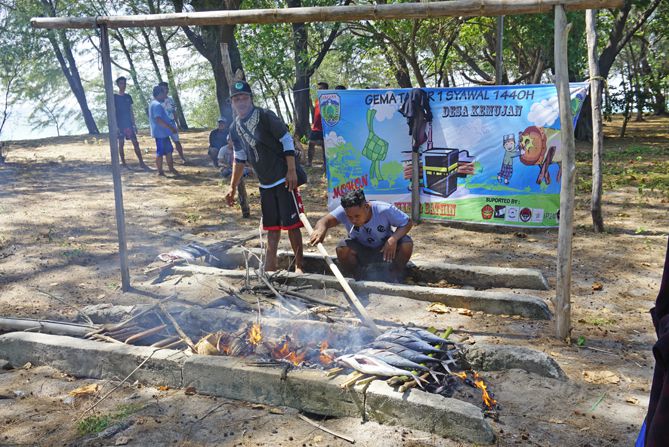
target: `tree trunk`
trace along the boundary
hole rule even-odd
[[[54,31],[48,31],[49,40],[53,48],[62,71],[67,80],[71,90],[77,100],[89,134],[96,135],[100,133],[87,103],[84,89],[75,64],[68,65],[59,45],[58,39],[54,35]],[[70,50],[68,60],[75,62]],[[63,37],[61,36],[61,44]],[[58,34],[65,34],[63,32]]]
[[[504,16],[498,16],[496,23],[496,38],[495,47],[496,51],[495,58],[495,81],[496,85],[501,85],[503,80],[503,44],[504,22]]]
[[[593,223],[593,228],[595,232],[599,233],[604,231],[604,227],[601,204],[602,196],[602,174],[601,170],[603,143],[602,115],[601,110],[602,82],[600,78],[597,54],[596,10],[586,10],[586,26],[591,94],[591,104],[593,129],[592,162],[592,189],[591,212]]]
[[[157,79],[159,83],[163,82],[162,75],[155,56],[155,53],[152,46],[150,36],[145,28],[139,28],[142,34],[146,43],[150,59]]]
[[[295,83],[293,87],[293,94],[295,106],[295,115],[294,128],[295,134],[301,137],[309,133],[310,125],[309,106],[310,100],[309,87],[310,81],[308,47],[308,29],[304,23],[292,23],[293,35],[294,56],[295,70]],[[287,4],[289,8],[302,7],[301,0],[288,0]]]

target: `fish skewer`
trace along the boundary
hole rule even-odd
[[[455,342],[438,336],[429,332],[429,331],[423,329],[412,327],[403,327],[399,328],[395,328],[390,330],[384,333],[389,334],[410,335],[425,341],[432,344],[451,344],[455,345]]]
[[[387,377],[398,376],[411,376],[418,386],[422,388],[418,376],[411,372],[390,365],[382,360],[369,356],[357,354],[348,354],[335,359],[338,363],[356,370],[364,374]]]
[[[374,341],[368,345],[370,348],[382,350],[390,352],[416,363],[438,363],[442,365],[447,372],[451,373],[450,369],[448,365],[455,365],[456,361],[451,356],[450,352],[445,352],[449,360],[441,360],[410,349],[398,344],[384,341]]]

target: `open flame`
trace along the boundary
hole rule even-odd
[[[320,346],[320,350],[319,361],[324,365],[330,365],[334,360],[334,358],[330,355],[324,351],[329,348],[328,347],[328,343],[327,341],[323,341]]]
[[[249,330],[247,338],[248,343],[253,346],[256,346],[261,342],[262,338],[261,326],[257,323],[254,323]]]
[[[286,360],[292,363],[293,365],[298,366],[303,362],[305,357],[305,353],[299,354],[293,351],[291,351],[287,340],[279,347],[275,347],[273,351],[273,357],[279,359]]]
[[[465,372],[457,372],[453,373],[453,374],[464,380],[467,379],[467,376]]]
[[[490,410],[498,403],[495,399],[491,397],[487,390],[487,386],[483,380],[477,372],[473,372],[474,385],[482,391],[482,397],[485,404]]]

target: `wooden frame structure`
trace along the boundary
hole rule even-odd
[[[557,278],[555,306],[556,312],[556,335],[563,340],[570,335],[570,305],[575,169],[575,144],[574,140],[568,76],[567,36],[570,28],[566,19],[566,10],[586,10],[623,7],[624,0],[454,0],[432,2],[297,8],[235,10],[124,16],[70,17],[38,17],[30,19],[34,28],[56,29],[71,28],[100,28],[100,36],[108,121],[110,130],[116,128],[108,28],[204,25],[263,24],[354,21],[366,20],[415,19],[447,17],[499,16],[555,12],[555,26],[554,49],[560,120],[562,126],[561,139],[563,155],[563,175],[560,199],[560,217],[558,237]],[[109,138],[110,142],[122,284],[123,292],[130,289],[121,180],[117,142],[116,138]]]

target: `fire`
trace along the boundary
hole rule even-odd
[[[323,341],[320,346],[320,353],[319,358],[320,362],[324,365],[329,365],[333,362],[334,358],[325,352],[324,352],[328,347],[328,343],[327,341]]]
[[[465,372],[454,372],[456,373],[452,373],[464,380],[468,377],[467,376]]]
[[[495,399],[491,397],[487,390],[487,386],[483,380],[478,374],[477,372],[473,372],[474,383],[477,388],[481,389],[482,393],[482,397],[485,404],[489,409],[493,408],[497,403]]]
[[[288,341],[284,341],[280,348],[274,348],[273,353],[274,357],[279,359],[286,360],[292,363],[296,366],[298,366],[304,361],[305,353],[299,354],[289,349]]]
[[[260,325],[256,323],[254,323],[250,329],[248,333],[247,342],[253,346],[257,346],[260,342],[262,339],[262,334]]]

